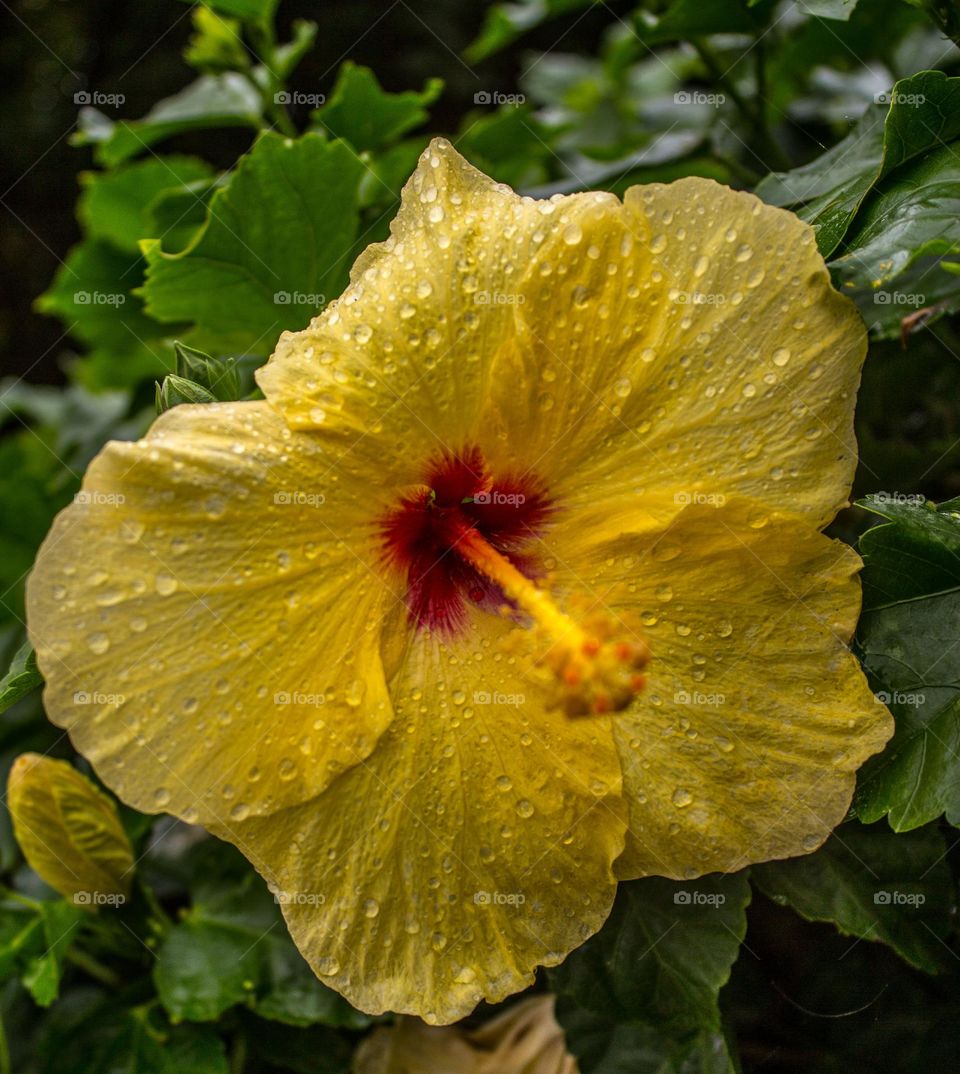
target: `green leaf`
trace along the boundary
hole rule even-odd
[[[140,120],[113,122],[94,109],[86,108],[81,111],[78,133],[73,137],[73,145],[94,145],[96,162],[111,167],[135,157],[159,141],[188,131],[241,126],[260,129],[262,117],[262,99],[257,89],[238,73],[229,72],[221,75],[204,75],[175,95],[160,101]]]
[[[869,326],[878,334],[897,335],[903,318],[917,310],[939,304],[941,313],[960,309],[960,280],[938,268],[935,258],[960,252],[960,185],[957,164],[960,154],[960,141],[927,153],[914,164],[897,170],[872,191],[842,247],[842,255],[829,263],[836,283],[857,298]],[[901,276],[922,258],[930,259],[923,264],[919,273],[905,279]]]
[[[76,938],[77,928],[84,916],[82,909],[60,899],[46,901],[30,900],[8,895],[0,905],[0,981],[15,973],[21,975],[23,983],[39,1006],[47,1007],[58,997],[64,956]]]
[[[817,853],[803,857],[754,867],[751,880],[773,901],[789,905],[807,920],[834,923],[841,933],[887,944],[914,967],[933,973],[945,968],[949,951],[946,945],[956,901],[951,873],[946,859],[947,847],[941,834],[934,825],[905,835],[894,835],[886,825],[869,828],[855,822],[843,825]]]
[[[146,223],[143,237],[158,239],[166,253],[180,253],[195,240],[206,221],[211,198],[218,189],[226,189],[231,175],[227,174],[161,191],[154,197],[145,210]]]
[[[143,291],[147,313],[160,322],[192,324],[189,344],[212,353],[269,354],[282,330],[303,328],[327,301],[338,295],[345,285],[358,223],[358,185],[365,168],[344,142],[327,143],[320,134],[308,134],[295,141],[268,132],[240,162],[227,188],[216,192],[211,200],[206,225],[191,246],[178,254],[165,254],[157,242],[143,244],[148,265]]]
[[[428,80],[423,91],[385,92],[370,69],[348,61],[342,65],[330,99],[313,113],[313,121],[335,138],[344,138],[359,152],[381,150],[429,119],[427,107],[438,98],[443,88],[443,80],[435,78]]]
[[[463,53],[469,64],[478,63],[504,48],[520,36],[550,18],[589,7],[601,0],[520,0],[512,3],[498,3],[487,8],[482,27],[477,37]]]
[[[713,1037],[722,1031],[717,994],[728,979],[746,929],[745,909],[751,896],[746,873],[725,876],[713,875],[682,884],[656,877],[621,885],[612,913],[601,931],[549,973],[552,990],[558,994],[557,1016],[566,1029],[569,1048],[584,1061],[583,1072],[627,1070],[650,1050],[668,1056],[675,1051],[675,1069],[682,1069],[683,1049],[675,1046],[701,1033]],[[597,1045],[604,1035],[612,1042],[606,1051]],[[659,1069],[641,1064],[636,1069]]]
[[[250,67],[250,59],[242,38],[242,27],[238,20],[222,17],[205,5],[198,5],[192,12],[194,32],[184,52],[184,61],[201,72],[214,73],[233,70],[242,71]]]
[[[194,903],[181,922],[169,931],[159,952],[153,976],[162,1003],[173,1018],[210,1022],[235,1005],[244,1004],[264,1018],[298,1026],[314,1024],[360,1028],[370,1021],[318,980],[290,940],[278,906],[259,877],[246,870],[237,878],[227,869],[215,875],[211,870],[208,881],[194,891]],[[211,868],[218,868],[222,858],[214,856]]]
[[[868,108],[849,136],[814,161],[790,172],[769,174],[757,187],[757,194],[772,205],[790,207],[815,227],[820,252],[827,258],[838,249],[868,193],[883,177],[922,154],[960,136],[960,78],[949,78],[939,71],[926,71],[897,82],[885,100]]]
[[[87,172],[81,174],[82,193],[77,206],[77,215],[87,235],[110,243],[120,250],[139,255],[139,242],[145,238],[160,237],[151,231],[152,221],[149,211],[152,202],[161,194],[188,194],[191,184],[211,180],[213,169],[199,158],[180,156],[155,157],[107,172]]]
[[[558,1003],[558,1013],[566,1033],[568,1045],[577,1055],[579,1074],[709,1074],[740,1074],[730,1046],[723,1033],[705,1029],[691,1038],[676,1040],[643,1023],[621,1023],[613,1026],[600,1015],[569,1006],[561,999]]]
[[[878,494],[861,501],[861,505],[891,521],[868,530],[859,541],[863,560],[864,606],[857,632],[857,646],[870,682],[895,716],[896,733],[882,754],[871,759],[861,771],[855,802],[856,814],[867,823],[886,816],[895,831],[915,829],[944,813],[953,825],[960,822],[960,648],[956,643],[956,623],[960,617],[960,514],[956,500],[935,507],[918,497]]]
[[[228,1074],[228,1064],[223,1043],[213,1027],[191,1025],[171,1026],[146,1006],[127,1010],[119,1009],[111,1002],[84,1016],[78,1023],[44,1043],[45,1074]]]
[[[286,82],[304,57],[313,47],[319,27],[317,23],[309,20],[297,19],[292,25],[293,35],[290,42],[276,47],[272,59],[271,68],[274,75],[282,82]]]
[[[37,667],[34,650],[27,640],[20,648],[15,655],[9,669],[0,681],[0,713],[4,712],[23,697],[42,685],[43,679]]]

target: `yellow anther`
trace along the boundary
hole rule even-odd
[[[457,555],[499,586],[503,593],[533,620],[535,631],[542,636],[544,652],[537,662],[550,669],[555,687],[553,706],[562,708],[567,715],[576,716],[622,711],[645,685],[645,678],[639,674],[649,661],[649,650],[645,642],[626,625],[605,614],[594,612],[581,625],[558,608],[548,593],[541,589],[503,555],[491,546],[475,528],[464,525],[457,534],[453,548]]]

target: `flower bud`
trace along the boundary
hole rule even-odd
[[[216,400],[225,401],[237,400],[241,394],[240,378],[235,359],[231,357],[215,358],[203,352],[175,340],[174,347],[176,358],[176,375],[208,390]]]
[[[201,385],[174,374],[170,374],[164,378],[162,384],[158,382],[156,388],[156,408],[159,415],[175,406],[185,403],[210,403],[216,401],[215,397],[205,388]]]
[[[100,905],[119,905],[129,894],[134,868],[133,851],[113,801],[68,763],[27,752],[16,759],[11,769],[8,780],[8,804],[16,838],[28,863],[43,880],[63,896],[76,904],[93,910]]]

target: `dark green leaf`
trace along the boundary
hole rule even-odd
[[[935,262],[939,256],[960,252],[960,191],[957,162],[960,157],[960,141],[928,152],[914,164],[898,169],[872,191],[843,244],[842,254],[829,265],[837,284],[858,298],[868,325],[887,335],[898,335],[902,318],[918,310],[938,305],[940,313],[960,308],[960,278],[943,271]],[[905,279],[902,275],[922,258],[928,259],[918,272]]]
[[[952,824],[960,822],[960,650],[956,624],[960,619],[960,514],[954,501],[936,508],[916,497],[879,494],[862,501],[863,506],[891,521],[868,530],[859,543],[864,559],[864,608],[856,635],[862,662],[879,696],[894,713],[897,732],[882,754],[870,760],[862,771],[854,806],[860,818],[869,823],[886,815],[897,832],[919,827],[945,812]]]
[[[654,1030],[667,1040],[679,1041],[703,1032],[719,1033],[721,1024],[717,1002],[719,991],[728,978],[746,929],[745,909],[751,896],[746,874],[727,876],[713,875],[682,884],[656,877],[621,885],[613,911],[601,931],[549,973],[552,987],[558,994],[558,1016],[567,1029],[571,1049],[579,1055],[595,1048],[594,1034],[600,1032],[597,1020],[602,1020],[608,1033],[631,1047],[647,1047],[653,1038],[645,1030]],[[592,1026],[582,1043],[575,1034],[577,1027],[585,1028]],[[589,1012],[594,1018],[578,1020],[577,1012]]]
[[[790,207],[815,227],[821,252],[827,258],[837,250],[870,190],[886,175],[924,153],[960,136],[960,78],[948,78],[939,71],[926,71],[897,82],[878,104],[870,106],[846,139],[809,164],[789,172],[769,175],[757,188],[758,195],[771,204]]]
[[[23,644],[14,657],[9,669],[0,681],[0,713],[4,712],[20,699],[39,687],[44,682],[37,667],[34,650],[28,641]]]
[[[426,108],[438,98],[443,88],[442,79],[429,79],[422,91],[391,93],[383,91],[371,69],[347,61],[340,69],[337,80],[329,100],[313,113],[314,121],[334,138],[344,138],[359,152],[383,149],[411,130],[425,123],[430,116]]]
[[[12,974],[19,974],[38,1006],[48,1006],[57,998],[62,972],[63,958],[75,939],[78,926],[84,915],[83,910],[62,900],[36,901],[7,896],[0,905],[0,979],[5,979]]]
[[[206,885],[196,888],[194,904],[181,922],[170,930],[158,954],[154,977],[162,1003],[173,1018],[197,1021],[214,1020],[231,1007],[242,1003],[263,1017],[292,1025],[324,1024],[359,1027],[369,1022],[336,994],[321,984],[292,944],[277,905],[259,877],[248,871],[238,880],[227,875],[209,876]]]
[[[750,875],[755,884],[774,901],[787,904],[808,920],[832,922],[841,933],[887,944],[912,965],[929,972],[937,972],[952,958],[946,944],[955,907],[954,883],[946,860],[947,846],[935,825],[904,835],[894,835],[886,825],[868,828],[855,822],[843,825],[820,850],[809,856],[757,866]]]
[[[45,1060],[44,1074],[228,1074],[228,1065],[222,1041],[212,1027],[191,1025],[171,1026],[146,1007],[118,1011],[114,1004],[105,1004],[84,1018],[68,1032],[44,1042]]]
[[[705,1074],[738,1074],[738,1069],[725,1036],[721,1032],[705,1030],[691,1038],[680,1040],[670,1038],[651,1026],[638,1022],[611,1024],[606,1018],[593,1012],[577,1008],[561,997],[558,1002],[557,1012],[566,1032],[569,1047],[576,1053],[580,1074]]]
[[[238,165],[228,187],[213,194],[204,230],[190,247],[178,254],[164,254],[159,243],[145,244],[148,267],[143,293],[148,313],[158,321],[193,325],[189,343],[211,353],[268,354],[282,330],[302,328],[345,284],[358,222],[358,185],[365,168],[344,142],[329,143],[314,132],[295,141],[272,134],[264,135]]]

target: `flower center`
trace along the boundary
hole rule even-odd
[[[641,672],[650,657],[647,645],[628,625],[601,611],[591,611],[579,622],[560,609],[538,579],[542,572],[530,547],[555,509],[540,481],[530,475],[491,477],[479,449],[470,447],[454,454],[443,454],[428,466],[423,485],[400,499],[399,505],[379,522],[386,564],[405,574],[407,607],[412,624],[444,634],[457,634],[466,628],[469,601],[491,612],[526,617],[531,622],[531,640],[536,643],[536,665],[546,670],[556,704],[572,716],[622,710],[645,685]]]

